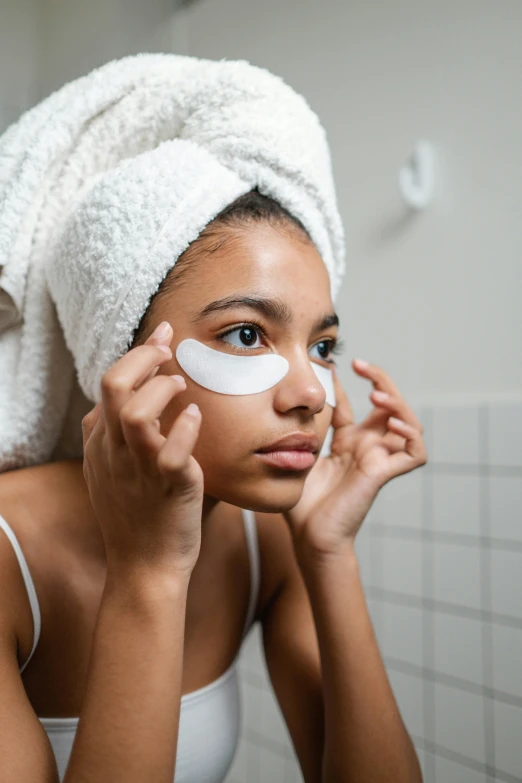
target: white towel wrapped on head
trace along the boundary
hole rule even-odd
[[[278,201],[304,224],[325,262],[335,300],[344,272],[344,234],[336,203],[329,151],[323,127],[304,99],[278,77],[244,61],[214,61],[168,54],[143,54],[114,61],[66,85],[25,114],[0,137],[0,471],[50,461],[64,443],[64,455],[81,457],[81,417],[100,397],[100,378],[128,350],[133,334],[158,287],[179,256],[225,206],[254,188]]]

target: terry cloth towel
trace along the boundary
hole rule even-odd
[[[81,418],[101,397],[100,378],[130,347],[132,336],[159,285],[185,249],[226,205],[255,187],[275,199],[303,222],[325,261],[335,299],[344,273],[344,236],[336,201],[329,151],[324,130],[306,101],[280,78],[245,61],[214,61],[177,55],[145,53],[113,61],[68,84],[25,113],[0,136],[0,472],[69,456],[82,457]]]

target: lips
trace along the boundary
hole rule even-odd
[[[261,461],[270,466],[285,470],[294,471],[302,471],[307,470],[315,464],[316,458],[316,454],[310,451],[302,449],[298,450],[278,450],[266,452],[256,452],[256,459]]]
[[[260,453],[267,453],[277,451],[300,451],[317,452],[319,448],[319,438],[315,435],[308,435],[304,433],[293,433],[267,446],[265,446],[257,450]]]

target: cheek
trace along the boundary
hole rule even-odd
[[[201,408],[203,420],[202,425],[202,434],[205,440],[212,440],[214,448],[218,442],[225,451],[231,451],[234,447],[239,454],[253,442],[259,441],[259,429],[263,427],[262,422],[266,419],[267,411],[267,402],[263,394],[234,396],[208,392],[201,394],[198,402]]]
[[[228,395],[210,391],[187,379],[187,390],[174,397],[164,411],[160,419],[162,435],[166,436],[177,417],[190,402],[195,402],[200,408],[202,415],[202,423],[196,448],[200,452],[212,449],[215,457],[215,449],[218,444],[221,453],[231,452],[241,446],[256,440],[256,431],[255,422],[260,422],[262,415],[266,416],[267,404],[264,394],[242,395]]]
[[[202,413],[202,422],[199,437],[193,453],[196,459],[209,468],[217,462],[224,464],[241,461],[264,440],[272,422],[267,422],[267,413],[271,408],[271,403],[267,404],[266,395],[270,396],[271,392],[248,395],[227,395],[209,391],[188,379],[186,390],[172,399],[160,418],[160,432],[166,437],[178,416],[191,401],[197,403]],[[333,415],[333,408],[326,403],[323,410],[315,416],[315,430],[322,443],[326,437]]]

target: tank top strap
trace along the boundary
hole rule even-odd
[[[255,516],[253,510],[241,509],[242,513],[250,565],[250,592],[248,608],[243,631],[243,637],[247,634],[252,624],[254,618],[258,597],[260,585],[260,561],[257,528]]]
[[[37,596],[33,581],[25,558],[19,543],[12,529],[4,518],[0,514],[0,528],[4,530],[12,545],[18,560],[26,588],[32,612],[34,629],[32,649],[26,661],[20,669],[21,674],[29,662],[37,645],[39,639],[41,627],[41,618],[39,605]]]

